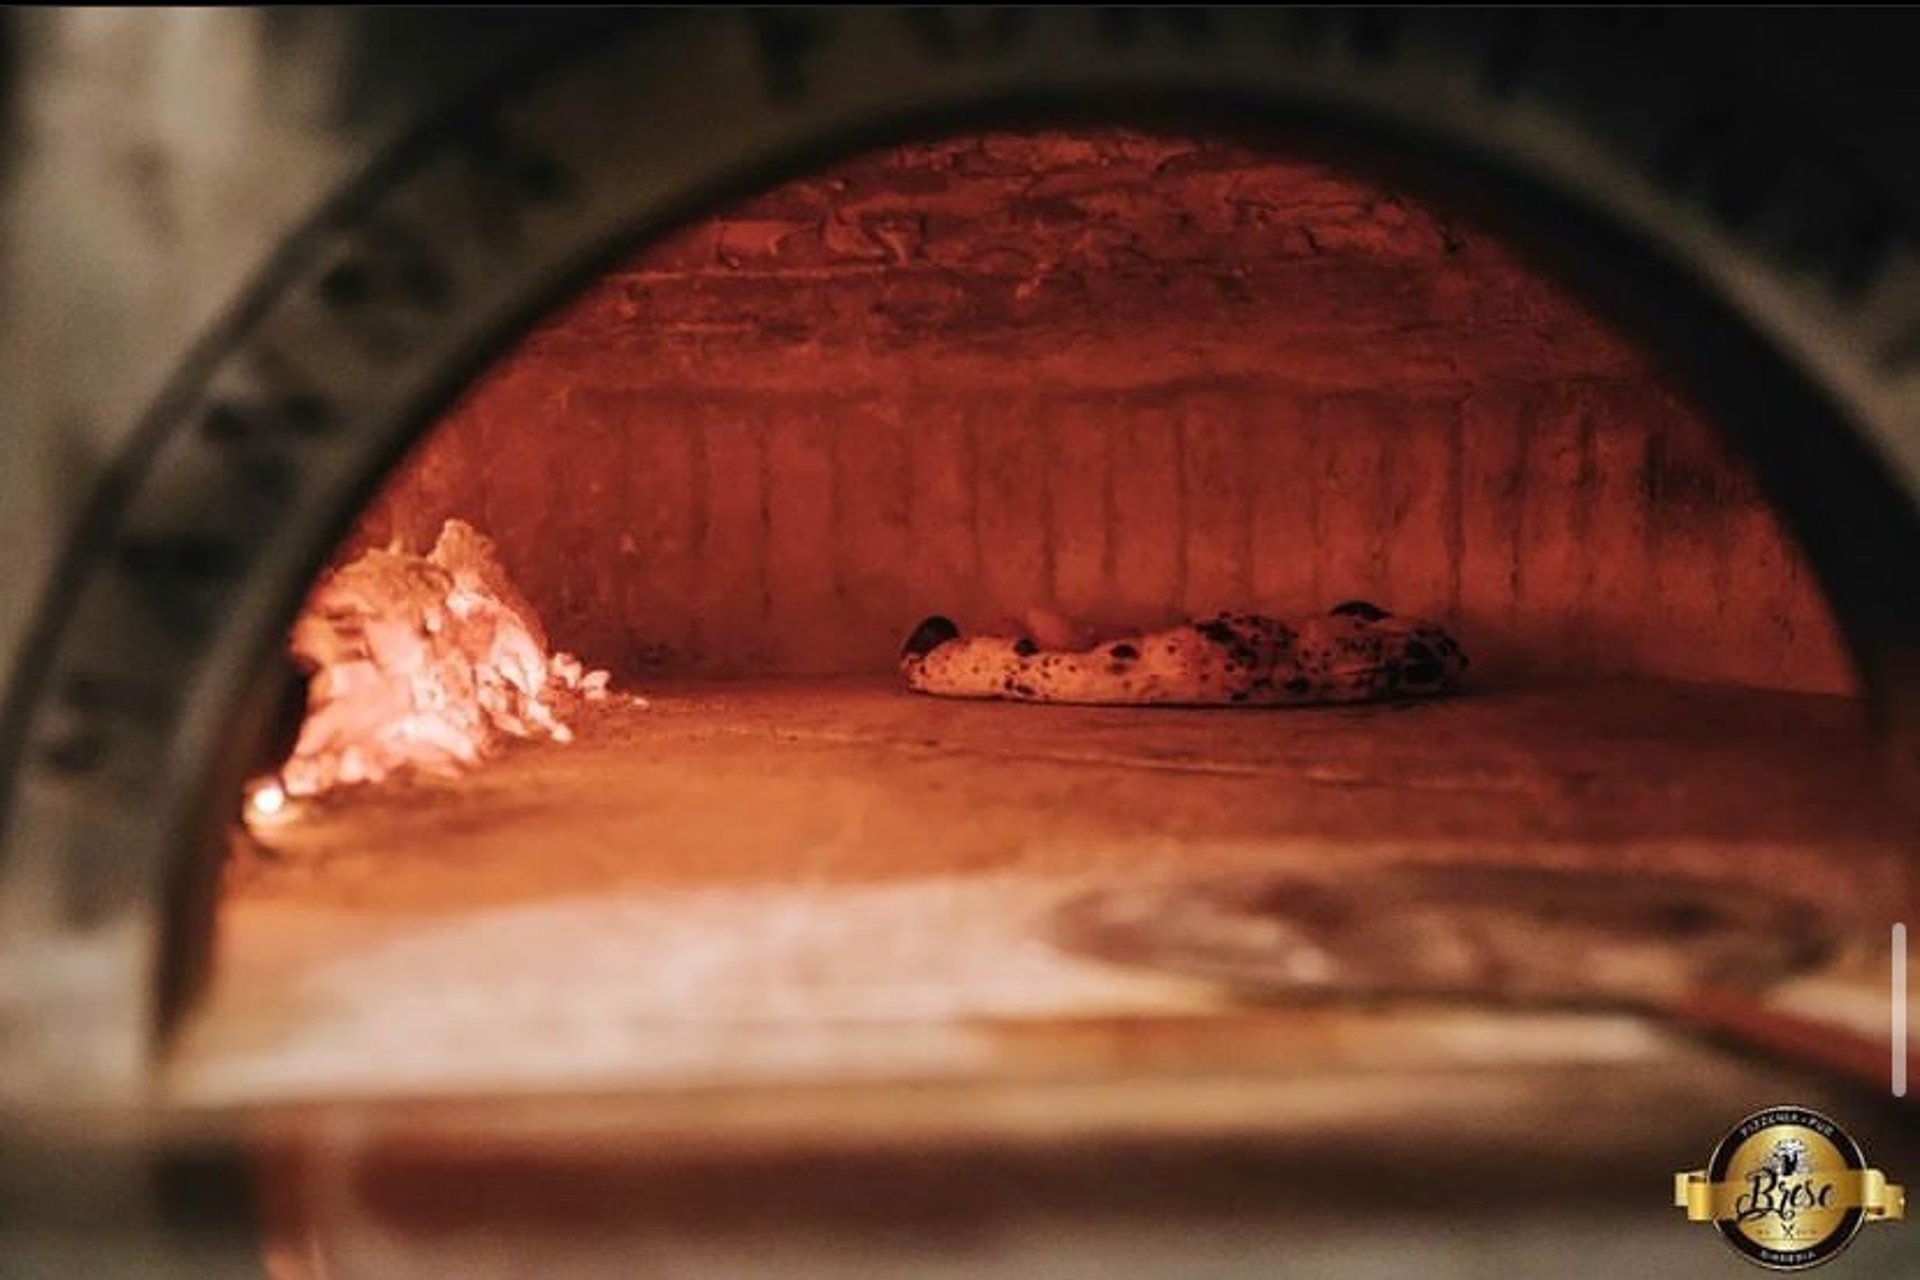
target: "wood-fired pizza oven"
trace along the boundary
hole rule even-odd
[[[1716,1132],[1777,1093],[1856,1108],[1899,1151],[1898,925],[1909,915],[1920,649],[1912,583],[1920,436],[1911,173],[1830,132],[1829,111],[1771,106],[1755,69],[1817,22],[1404,11],[878,10],[36,16],[9,27],[17,94],[8,267],[23,302],[1,339],[18,387],[25,585],[0,641],[14,668],[0,751],[0,1086],[41,1158],[88,1152],[36,1204],[34,1248],[68,1249],[107,1168],[163,1171],[93,1273],[156,1221],[179,1257],[259,1258],[274,1276],[610,1273],[647,1248],[664,1267],[980,1270],[1093,1258],[1146,1270],[1256,1269],[1307,1246],[1329,1273],[1386,1275],[1443,1251],[1518,1272],[1619,1231]],[[364,555],[413,573],[451,520],[481,533],[544,655],[568,653],[565,697],[456,770],[385,769],[348,737],[317,776],[288,769],[316,673],[298,633]],[[1442,624],[1472,658],[1453,693],[1304,708],[1077,706],[929,698],[901,686],[900,644],[930,614],[972,633],[1122,638],[1227,610],[1298,619],[1355,599]],[[425,715],[436,621],[382,675]],[[1421,1162],[1448,1187],[1386,1232],[1340,1186],[1423,1204]],[[118,126],[98,95],[127,73],[158,115]],[[1445,1233],[1462,1216],[1526,1228],[1476,1254]],[[1685,1269],[1687,1236],[1621,1265]],[[1237,1222],[1244,1258],[1206,1241]]]

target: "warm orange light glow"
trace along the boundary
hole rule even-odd
[[[271,818],[284,812],[289,798],[284,789],[276,780],[266,780],[255,784],[248,790],[247,811],[249,818]]]
[[[461,520],[448,520],[426,556],[395,548],[371,550],[334,570],[319,583],[293,630],[292,650],[312,672],[306,717],[291,758],[281,766],[277,781],[258,786],[255,797],[264,800],[270,785],[279,798],[257,812],[272,813],[290,797],[312,796],[339,786],[376,781],[410,768],[450,774],[477,763],[505,738],[540,738],[565,743],[574,737],[564,718],[582,703],[608,697],[608,672],[587,670],[574,655],[550,652],[542,621],[501,568],[489,540]]]

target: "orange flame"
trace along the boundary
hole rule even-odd
[[[369,551],[330,573],[318,584],[292,631],[292,651],[311,672],[306,717],[291,757],[275,778],[256,782],[250,791],[249,814],[272,815],[290,798],[312,796],[343,785],[379,781],[407,769],[452,774],[477,763],[507,738],[573,739],[565,718],[584,702],[608,698],[608,672],[587,670],[574,655],[549,653],[546,633],[534,609],[509,580],[490,541],[462,520],[447,520],[432,550],[423,557],[395,548]]]

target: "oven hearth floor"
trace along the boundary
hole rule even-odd
[[[472,777],[391,785],[310,808],[232,864],[214,989],[175,1043],[166,1087],[182,1103],[212,1105],[345,1095],[980,1075],[1099,1066],[1382,1067],[1414,1057],[1430,1066],[1647,1062],[1668,1053],[1664,1033],[1636,1016],[1448,1009],[1250,1011],[1201,981],[1111,968],[1061,953],[1043,934],[1049,913],[1070,894],[1117,881],[1299,866],[1363,877],[1369,868],[1410,860],[1658,870],[1798,897],[1874,938],[1904,887],[1899,828],[1873,789],[1873,759],[1851,701],[1645,682],[1502,691],[1419,705],[1247,712],[1060,708],[924,700],[883,683],[839,681],[650,687],[651,707],[596,707],[570,746],[519,747]],[[1855,985],[1803,988],[1787,996],[1862,1024],[1885,1013],[1865,959]]]

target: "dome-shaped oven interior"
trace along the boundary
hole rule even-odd
[[[577,705],[571,742],[515,743],[459,778],[395,777],[260,814],[231,862],[216,987],[176,1049],[175,1087],[215,1099],[343,1089],[890,1072],[1027,1062],[1033,1028],[1220,1009],[1219,986],[1075,955],[1047,931],[1060,903],[1095,886],[1288,871],[1359,889],[1398,863],[1633,871],[1779,894],[1843,922],[1898,881],[1898,839],[1876,796],[1851,673],[1814,581],[1741,463],[1642,351],[1475,223],[1329,163],[1185,137],[1084,130],[976,135],[870,153],[693,223],[634,257],[525,337],[455,405],[365,512],[334,567],[377,547],[424,553],[451,517],[483,532],[557,649],[608,672],[616,698]],[[930,613],[1012,636],[1059,619],[1117,636],[1230,610],[1297,619],[1355,598],[1442,624],[1472,657],[1463,686],[1449,698],[1279,709],[1074,707],[943,701],[908,693],[895,670],[902,639]],[[1553,1053],[1573,1062],[1645,1051],[1623,1023],[1555,1023]],[[1393,1033],[1445,1039],[1453,1012]],[[1406,1047],[1376,1026],[1382,1060]],[[1540,1053],[1536,1023],[1514,1042]]]

